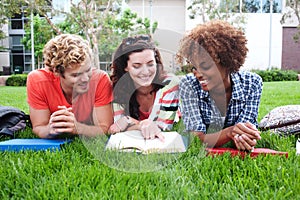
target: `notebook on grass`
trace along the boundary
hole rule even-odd
[[[284,157],[288,158],[288,152],[286,152],[278,151],[266,148],[254,148],[254,150],[250,152],[245,151],[241,151],[237,149],[229,148],[206,148],[207,154],[208,155],[221,155],[225,153],[229,152],[231,156],[240,156],[244,158],[246,155],[250,155],[250,157],[255,157],[259,155],[266,155],[268,154],[273,155],[277,155],[286,156]]]
[[[68,143],[72,141],[69,139],[10,139],[12,140],[8,140],[0,142],[0,151],[13,151],[32,150],[36,151],[45,150],[60,150],[62,145]]]

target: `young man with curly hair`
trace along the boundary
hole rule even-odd
[[[27,91],[30,116],[33,128],[33,132],[41,138],[54,138],[66,135],[77,135],[94,136],[100,134],[106,133],[113,122],[113,115],[111,103],[113,99],[112,86],[109,76],[103,71],[94,68],[92,62],[92,53],[87,41],[76,35],[68,34],[62,34],[50,40],[45,46],[43,51],[45,68],[33,71],[28,75],[27,84]]]
[[[193,29],[181,40],[181,44],[177,56],[180,63],[185,59],[193,66],[192,70],[193,74],[186,75],[180,82],[180,93],[182,117],[187,130],[191,131],[197,135],[208,147],[219,147],[233,140],[236,147],[241,150],[252,150],[260,138],[260,133],[257,129],[257,120],[258,110],[262,89],[262,79],[256,74],[246,71],[239,70],[244,63],[248,50],[246,46],[247,41],[243,32],[224,21],[216,20],[198,26]]]

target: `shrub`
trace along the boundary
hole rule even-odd
[[[13,75],[9,77],[6,81],[6,86],[26,86],[27,76],[27,74],[20,74],[16,75]]]
[[[192,65],[186,64],[188,65],[183,65],[181,68],[181,72],[183,72],[185,74],[190,73],[193,66],[194,65]]]
[[[279,81],[297,81],[298,79],[298,74],[296,71],[290,70],[270,69],[272,70],[253,70],[253,72],[258,74],[259,75],[260,75],[264,82]]]

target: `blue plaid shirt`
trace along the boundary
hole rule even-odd
[[[222,118],[221,114],[214,102],[210,97],[209,92],[202,90],[200,83],[193,74],[189,74],[181,79],[179,92],[180,96],[180,108],[182,115],[183,121],[185,125],[185,129],[189,131],[197,131],[205,133],[215,132],[230,126],[232,126],[240,122],[249,122],[257,126],[257,120],[258,110],[262,89],[262,80],[259,75],[246,71],[239,71],[231,74],[232,88],[232,94],[227,109],[226,116]]]

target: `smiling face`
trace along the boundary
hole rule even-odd
[[[194,75],[196,76],[200,83],[203,90],[208,91],[212,91],[220,89],[220,88],[224,88],[224,85],[227,85],[228,80],[230,83],[230,77],[227,72],[225,68],[220,66],[221,65],[217,65],[207,53],[203,54],[204,55],[199,56],[199,58],[193,62],[196,67],[194,68],[197,70],[193,70]]]
[[[129,59],[127,62],[127,66],[124,70],[128,72],[134,83],[136,88],[143,87],[147,87],[151,85],[153,80],[154,80],[157,70],[157,64],[155,60],[155,58],[154,51],[150,49],[146,49],[140,52],[135,52],[129,55]]]
[[[92,75],[92,71],[91,62],[89,58],[87,58],[83,63],[79,64],[73,64],[71,68],[65,67],[64,77],[61,76],[61,86],[65,94],[71,95],[74,91],[75,94],[81,94],[87,92],[89,88],[89,82]]]

